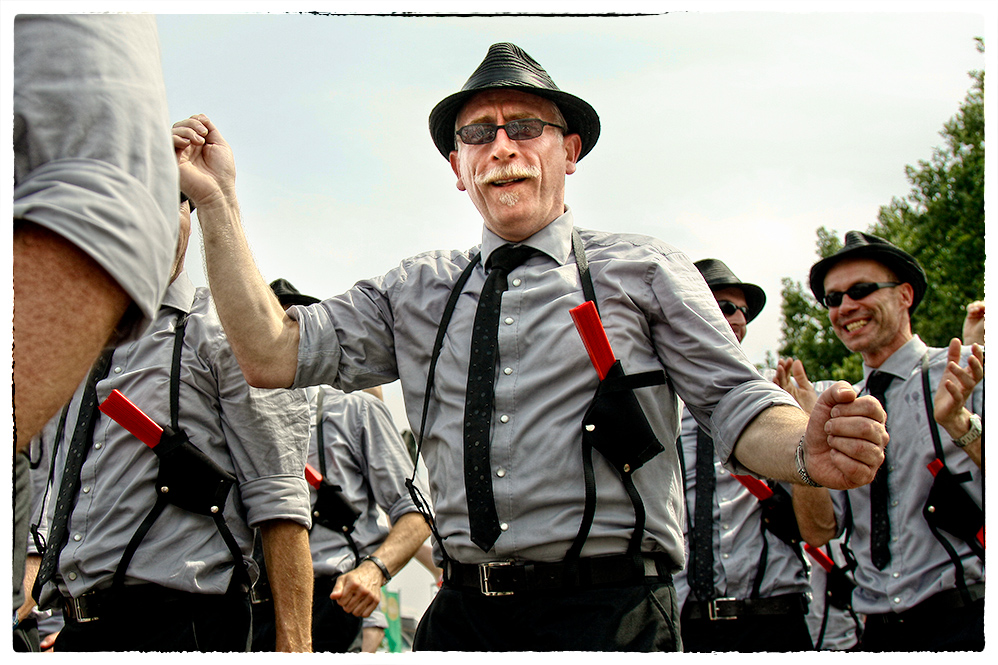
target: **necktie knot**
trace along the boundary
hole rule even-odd
[[[539,251],[526,245],[514,246],[510,244],[506,244],[496,249],[489,257],[487,263],[487,267],[492,270],[498,269],[508,274],[512,270],[521,265],[532,256],[539,253]]]
[[[866,385],[868,392],[884,405],[886,400],[885,397],[886,392],[893,380],[897,378],[895,375],[884,372],[878,370],[871,373],[867,380]]]

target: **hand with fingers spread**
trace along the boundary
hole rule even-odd
[[[981,344],[985,343],[985,301],[975,301],[966,306],[966,317],[963,325],[962,336],[963,345]]]
[[[805,412],[809,414],[817,401],[818,395],[813,385],[808,378],[802,362],[800,360],[787,358],[778,360],[774,382],[789,393],[798,403]]]
[[[934,419],[950,436],[955,442],[969,433],[972,427],[972,413],[964,406],[977,385],[984,379],[984,349],[978,344],[973,345],[965,367],[959,365],[962,349],[960,340],[953,338],[950,343],[947,354],[948,363],[940,380],[934,399]],[[963,450],[980,466],[981,436],[962,445]]]

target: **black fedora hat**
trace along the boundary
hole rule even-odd
[[[845,236],[845,243],[842,249],[834,254],[819,261],[811,267],[809,281],[810,287],[818,302],[823,304],[825,295],[824,280],[831,268],[842,260],[851,259],[868,258],[883,264],[897,275],[899,281],[911,284],[914,291],[913,301],[908,311],[912,314],[923,298],[926,290],[926,277],[922,268],[915,258],[895,245],[879,237],[858,231],[848,231]]]
[[[270,287],[274,292],[282,306],[286,307],[290,305],[308,305],[320,302],[320,300],[311,296],[302,294],[289,282],[283,278],[279,278],[270,283]]]
[[[566,119],[567,133],[578,133],[583,140],[579,160],[590,151],[597,141],[600,131],[599,117],[591,105],[576,96],[561,91],[543,68],[522,49],[511,43],[498,43],[491,46],[485,58],[460,91],[445,98],[434,107],[429,117],[429,126],[432,138],[440,153],[447,159],[455,144],[455,124],[458,113],[468,99],[482,90],[505,88],[518,90],[536,95],[554,102]]]
[[[766,302],[766,295],[762,288],[754,284],[741,282],[728,267],[725,263],[717,259],[708,258],[700,260],[694,263],[712,291],[727,288],[739,288],[743,292],[749,312],[746,318],[746,323],[750,322],[757,317],[764,307]]]

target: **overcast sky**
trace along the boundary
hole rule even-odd
[[[438,101],[461,87],[494,42],[511,40],[539,61],[562,89],[590,101],[602,119],[601,139],[568,180],[566,199],[580,227],[651,234],[682,249],[693,259],[720,257],[742,280],[762,285],[770,300],[743,342],[754,363],[778,349],[781,277],[804,281],[815,255],[815,228],[865,229],[875,221],[879,207],[910,191],[903,167],[931,157],[944,122],[955,114],[970,85],[968,71],[986,66],[973,38],[987,35],[983,4],[947,5],[976,12],[911,11],[822,13],[679,11],[641,16],[538,17],[437,17],[285,15],[160,15],[158,21],[171,117],[176,120],[201,111],[213,119],[234,149],[244,225],[265,279],[287,278],[304,292],[320,297],[338,294],[359,279],[383,273],[408,256],[428,249],[472,247],[481,240],[481,218],[428,137],[427,114]],[[197,248],[187,256],[194,282],[205,283]],[[663,3],[636,3],[623,9],[662,10]]]

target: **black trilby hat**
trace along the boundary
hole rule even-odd
[[[455,124],[458,113],[468,99],[479,92],[490,89],[505,88],[519,90],[545,98],[555,103],[566,120],[567,133],[578,133],[583,140],[579,160],[590,151],[597,141],[600,131],[599,117],[591,105],[576,96],[561,91],[543,68],[522,49],[511,43],[498,43],[491,46],[485,58],[460,91],[445,98],[434,107],[429,117],[429,126],[432,138],[440,153],[447,159],[455,146]]]
[[[270,287],[274,292],[282,306],[286,307],[290,305],[308,305],[320,302],[318,298],[302,294],[287,280],[280,278],[270,283]]]
[[[834,254],[819,261],[811,267],[809,281],[811,289],[818,303],[824,303],[825,290],[824,281],[827,274],[834,265],[845,259],[868,258],[881,263],[894,272],[900,281],[911,284],[914,291],[913,301],[908,311],[912,315],[926,292],[926,277],[922,268],[915,258],[895,245],[879,237],[858,231],[848,231],[845,236],[845,243],[842,249]]]
[[[739,288],[743,292],[749,312],[745,322],[750,322],[757,317],[764,307],[766,302],[766,295],[762,288],[754,284],[741,282],[725,263],[717,259],[707,258],[694,263],[712,291],[727,288]]]

